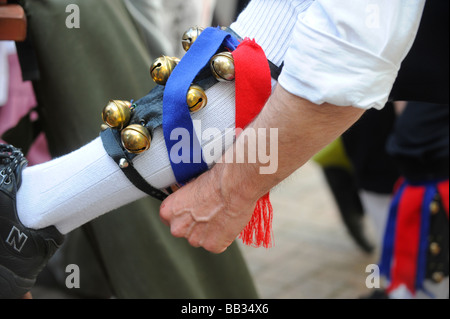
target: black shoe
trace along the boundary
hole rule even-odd
[[[33,286],[38,275],[56,251],[64,241],[64,236],[53,226],[37,230],[26,228],[20,221],[17,214],[16,203],[16,194],[21,185],[22,171],[27,164],[27,162],[20,150],[8,145],[0,144],[0,298],[20,298],[28,292]]]

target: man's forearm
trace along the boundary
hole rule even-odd
[[[160,215],[163,222],[170,226],[172,234],[176,237],[184,237],[195,247],[203,246],[206,250],[216,253],[223,252],[235,239],[251,219],[257,200],[307,161],[314,154],[341,134],[359,118],[364,111],[351,107],[339,107],[331,105],[316,105],[293,95],[278,86],[259,115],[246,129],[271,128],[278,128],[278,168],[273,175],[259,174],[263,163],[247,161],[248,163],[230,162],[226,156],[243,156],[238,151],[241,143],[252,147],[243,137],[245,129],[232,147],[225,153],[222,161],[166,199],[161,206]]]
[[[343,133],[363,114],[364,110],[352,107],[341,107],[328,104],[316,105],[306,100],[291,94],[278,85],[262,111],[258,116],[247,128],[256,131],[261,128],[265,129],[278,128],[278,141],[261,140],[257,143],[266,143],[266,149],[275,142],[278,146],[277,170],[272,174],[268,175],[260,173],[260,167],[265,165],[258,161],[254,163],[228,163],[218,164],[213,169],[220,171],[223,191],[230,194],[234,192],[236,196],[242,196],[248,200],[256,200],[287,177],[304,164],[316,153]],[[245,134],[241,134],[232,148],[226,152],[233,152],[236,159],[238,149],[248,149],[249,140],[241,137]],[[232,156],[225,153],[224,158]],[[236,188],[239,183],[240,187]]]

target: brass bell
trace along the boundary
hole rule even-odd
[[[127,101],[117,100],[110,100],[108,104],[105,107],[102,112],[102,118],[105,124],[112,128],[119,129],[119,130],[126,126],[130,120],[131,114],[131,102]]]
[[[219,81],[225,82],[226,81],[230,81],[234,80],[235,76],[234,60],[232,54],[229,52],[222,52],[211,57],[210,64],[211,71],[214,77]]]
[[[148,130],[144,126],[137,124],[132,124],[123,129],[121,133],[121,138],[123,147],[130,153],[138,154],[144,152],[150,148],[151,140],[151,136]]]
[[[150,73],[152,78],[154,82],[161,85],[165,85],[170,75],[180,60],[175,57],[161,56],[154,61],[150,69]]]
[[[183,34],[182,39],[182,43],[183,49],[187,52],[191,46],[195,41],[204,29],[196,26],[197,27],[192,27],[190,28]]]
[[[429,208],[431,213],[433,214],[431,215],[437,215],[435,214],[439,213],[440,208],[439,207],[439,203],[436,201],[432,201],[430,204]]]
[[[429,248],[432,255],[435,256],[439,255],[439,254],[441,250],[441,249],[438,243],[434,242],[431,243]]]
[[[189,108],[189,111],[193,113],[198,111],[205,107],[207,103],[207,97],[205,91],[200,86],[196,85],[191,85],[187,93],[187,104]]]
[[[434,272],[432,275],[432,280],[437,283],[438,283],[442,282],[445,277],[443,273],[441,272]]]

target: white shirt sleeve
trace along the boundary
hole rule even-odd
[[[298,15],[290,46],[286,53],[284,67],[279,79],[280,85],[292,94],[302,97],[316,104],[329,103],[341,106],[352,106],[365,109],[372,108],[382,109],[386,103],[402,61],[410,50],[417,32],[424,6],[426,0],[315,0],[307,10]]]

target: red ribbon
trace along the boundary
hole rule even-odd
[[[397,223],[395,233],[394,259],[392,269],[392,281],[387,289],[389,293],[397,288],[402,284],[405,284],[409,291],[414,292],[417,269],[417,261],[419,253],[419,239],[422,201],[425,193],[425,187],[416,186],[405,187],[405,189],[398,207]]]
[[[234,59],[235,71],[236,111],[235,118],[236,128],[244,129],[261,111],[268,99],[271,93],[271,78],[269,64],[264,52],[260,46],[253,40],[245,39],[232,53]],[[273,209],[269,197],[269,192],[257,201],[251,220],[238,237],[247,245],[271,247]]]
[[[426,191],[426,185],[408,185],[404,190],[398,206],[397,219],[395,231],[395,241],[391,274],[392,279],[387,291],[389,293],[393,291],[403,284],[414,296],[417,286],[417,273],[419,269],[418,265],[420,245],[420,233],[422,220],[421,215],[426,207],[422,207]],[[449,180],[436,183],[437,190],[440,195],[441,201],[447,217],[449,216]]]
[[[447,180],[438,184],[438,190],[440,194],[442,203],[448,219],[449,217],[449,180]]]

